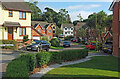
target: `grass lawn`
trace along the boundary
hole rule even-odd
[[[57,47],[55,47],[51,46],[51,49],[64,49],[64,47],[63,46]]]
[[[58,68],[54,69],[50,71],[45,75],[41,78],[48,79],[118,79],[118,67],[120,67],[120,64],[118,64],[118,58],[111,56],[99,56],[95,57],[92,57],[92,60],[87,61],[82,63],[71,65],[65,66]],[[119,61],[120,63],[120,58]],[[112,78],[113,77],[115,78]]]
[[[75,45],[80,45],[80,43],[72,43]]]
[[[90,53],[98,53],[100,51],[92,50],[87,51]]]

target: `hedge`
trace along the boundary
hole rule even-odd
[[[4,77],[19,77],[21,79],[25,78],[25,79],[29,78],[29,74],[28,74],[31,70],[32,72],[35,67],[35,65],[39,66],[40,67],[44,66],[44,65],[56,63],[60,63],[64,61],[68,61],[77,60],[85,57],[88,56],[88,50],[86,49],[80,49],[78,50],[68,50],[57,52],[40,52],[36,54],[27,54],[23,55],[18,58],[13,60],[13,61],[9,63],[6,71],[6,76]]]
[[[17,42],[14,40],[0,40],[0,43],[3,44],[13,44],[15,46],[4,46],[1,48],[6,49],[11,49],[16,50],[17,48]]]
[[[48,64],[48,63],[50,60],[51,54],[47,52],[39,52],[41,53],[37,53],[36,57],[38,66],[42,66],[46,64]]]
[[[5,77],[7,78],[11,78],[15,77],[13,78],[17,77],[17,79],[19,78],[22,79],[24,78],[27,79],[29,78],[29,73],[28,75],[29,71],[33,71],[33,70],[35,66],[35,60],[36,62],[35,57],[35,55],[33,54],[26,54],[19,57],[20,58],[15,59],[11,62],[9,63],[6,70],[6,74]]]

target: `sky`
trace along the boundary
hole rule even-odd
[[[112,14],[112,11],[109,11],[109,8],[113,0],[75,0],[77,1],[73,0],[37,0],[38,2],[37,6],[41,9],[42,12],[46,11],[43,9],[46,7],[47,7],[51,8],[57,12],[59,12],[60,9],[66,9],[70,15],[71,21],[73,22],[75,20],[79,20],[79,18],[77,17],[80,13],[83,19],[87,19],[89,15],[95,12],[96,13],[97,13],[103,10],[104,11],[109,15]]]

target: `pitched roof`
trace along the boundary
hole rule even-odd
[[[115,3],[120,1],[120,0],[113,0],[112,4],[110,5],[109,10],[112,11],[115,4]]]
[[[35,29],[38,25],[38,24],[43,28],[41,29],[46,29],[49,25],[49,23],[40,21],[32,21],[32,25]]]
[[[87,27],[86,23],[82,22],[78,23],[77,23],[76,27],[75,25],[76,30],[82,27],[84,29],[88,28]]]
[[[31,27],[32,29],[36,31],[39,35],[44,36],[44,35],[39,32],[38,33],[38,29],[37,31],[34,27]]]
[[[63,28],[66,27],[71,28],[69,27],[74,27],[74,25],[72,24],[62,24]]]
[[[32,11],[29,7],[29,5],[25,2],[24,1],[18,2],[7,2],[3,0],[2,3],[3,8],[8,10],[12,10],[21,11],[32,12]]]

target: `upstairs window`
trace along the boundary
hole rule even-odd
[[[9,17],[13,17],[13,11],[9,10]]]
[[[38,31],[39,32],[41,33],[41,30],[39,28]]]
[[[67,28],[64,29],[67,30]]]
[[[20,20],[21,19],[25,20],[26,18],[26,12],[19,12],[20,16]]]
[[[49,29],[48,32],[51,33],[51,29]]]

